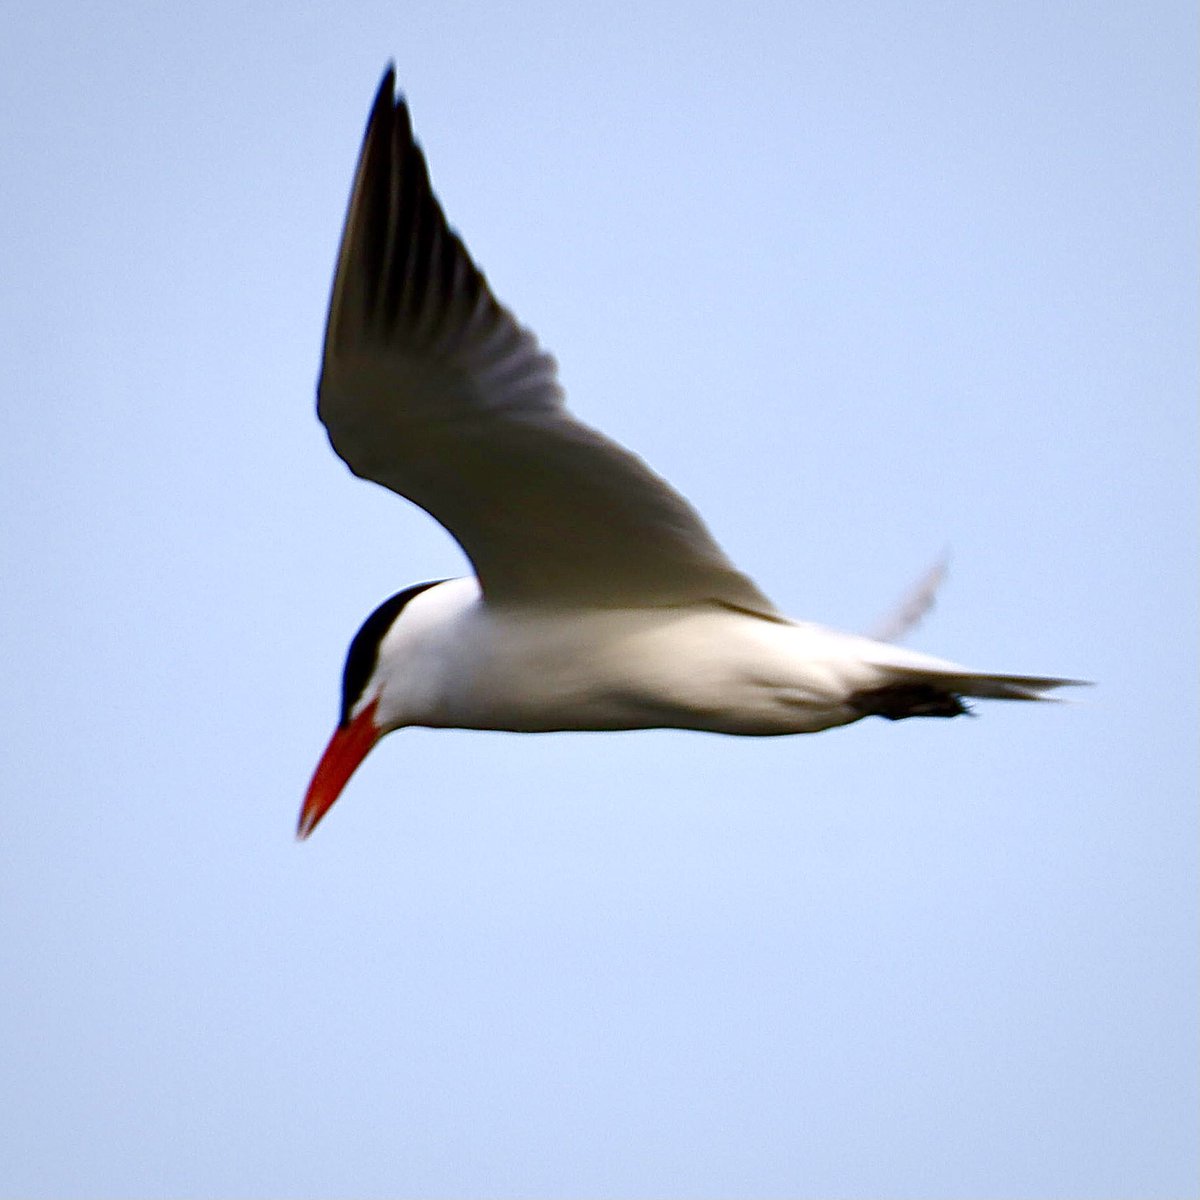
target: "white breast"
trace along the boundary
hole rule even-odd
[[[883,682],[879,665],[864,658],[861,647],[878,645],[812,625],[765,619],[716,605],[611,610],[506,608],[484,605],[473,578],[443,583],[414,598],[382,642],[380,664],[382,687],[378,719],[388,728],[410,725],[524,731],[680,727],[741,734],[771,734],[814,731],[856,719],[843,702],[851,692]]]

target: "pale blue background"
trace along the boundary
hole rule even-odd
[[[1108,3],[452,4],[6,5],[0,42],[3,574],[0,1003],[0,1192],[31,1197],[1188,1197],[1197,1189],[1195,13],[1189,3]],[[343,649],[364,614],[404,583],[462,571],[460,555],[432,521],[344,471],[313,418],[313,390],[336,238],[368,103],[393,56],[445,205],[501,294],[559,357],[575,410],[638,449],[697,503],[732,554],[786,610],[856,629],[870,623],[946,545],[955,563],[940,606],[912,644],[986,668],[1090,676],[1102,684],[1073,707],[980,706],[980,720],[862,726],[773,743],[660,733],[542,737],[402,732],[376,751],[311,844],[291,841],[301,794],[334,721]]]

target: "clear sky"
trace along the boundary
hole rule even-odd
[[[0,680],[0,1194],[30,1197],[508,1197],[1171,1198],[1197,1189],[1197,735],[1195,10],[1192,4],[834,2],[759,4],[7,4],[0,39],[0,338],[3,344]],[[291,837],[302,793],[335,719],[342,654],[364,614],[401,585],[464,571],[457,548],[424,514],[345,471],[315,420],[313,395],[334,252],[367,106],[393,57],[444,205],[499,293],[557,356],[574,410],[639,451],[696,503],[730,553],[787,612],[850,628],[868,627],[947,546],[954,560],[940,603],[910,644],[985,669],[1083,676],[1101,684],[1071,706],[980,705],[978,720],[862,724],[812,737],[754,741],[680,733],[526,736],[405,731],[381,744],[309,844]]]

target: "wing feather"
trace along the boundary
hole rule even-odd
[[[376,97],[356,171],[333,286],[317,408],[336,452],[356,474],[380,483],[422,507],[449,530],[470,558],[489,602],[602,607],[716,601],[774,616],[771,602],[728,560],[689,503],[637,457],[567,413],[554,360],[496,299],[458,236],[449,227],[431,187],[424,156],[414,140],[406,101],[394,98],[394,71],[387,70]]]

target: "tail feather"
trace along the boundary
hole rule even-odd
[[[927,685],[955,696],[986,699],[1060,702],[1062,698],[1045,694],[1063,687],[1089,686],[1087,681],[1063,678],[972,672],[955,664],[900,650],[871,659],[886,670],[897,685],[921,687]],[[939,588],[947,575],[949,556],[945,552],[906,595],[897,608],[877,624],[869,636],[870,640],[882,644],[893,644],[914,628],[933,608]]]
[[[976,698],[1002,700],[1055,701],[1060,698],[1045,694],[1061,687],[1082,685],[1082,681],[1056,678],[973,673],[949,667],[943,668],[891,667],[889,683],[857,692],[848,699],[850,706],[861,716],[879,716],[893,721],[916,717],[952,717],[969,714],[971,710],[965,700]]]
[[[898,678],[934,684],[960,696],[985,699],[1035,701],[1061,701],[1060,697],[1045,694],[1064,687],[1091,686],[1087,681],[1062,678],[969,672],[967,671],[901,668],[892,668]]]

